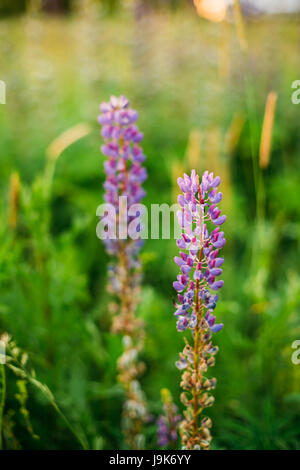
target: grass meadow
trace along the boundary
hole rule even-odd
[[[108,256],[96,233],[96,207],[103,202],[104,158],[100,151],[102,139],[97,121],[100,102],[124,93],[139,113],[139,127],[144,133],[143,149],[147,157],[146,205],[175,202],[178,192],[176,178],[194,167],[200,174],[207,169],[221,176],[223,196],[222,208],[227,215],[224,279],[216,314],[225,327],[214,339],[220,348],[213,373],[217,380],[215,405],[207,412],[213,421],[213,449],[300,449],[300,365],[292,363],[293,342],[300,339],[300,203],[300,142],[299,138],[300,106],[291,102],[293,80],[299,79],[299,16],[265,16],[245,19],[245,38],[235,21],[216,23],[200,18],[192,8],[181,8],[175,11],[149,10],[146,15],[134,15],[129,7],[108,16],[90,7],[66,16],[26,15],[0,19],[0,78],[6,82],[6,105],[0,105],[0,220],[0,332],[10,336],[11,367],[2,367],[1,445],[6,449],[127,449],[119,424],[125,393],[116,379],[116,361],[122,350],[121,337],[110,332],[109,294],[106,289]],[[174,239],[147,240],[142,251],[143,277],[141,299],[137,314],[145,323],[145,346],[140,356],[147,367],[140,380],[153,418],[146,426],[146,449],[157,449],[156,418],[161,412],[161,388],[169,388],[180,411],[180,374],[174,364],[183,346],[183,334],[177,332],[172,301],[174,294],[172,283],[178,273],[173,259],[178,250]],[[274,118],[270,151],[261,143],[265,112]],[[276,103],[275,109],[265,108],[270,92]]]

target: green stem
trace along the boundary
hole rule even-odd
[[[49,403],[59,415],[75,438],[76,438],[81,445],[84,450],[88,450],[88,443],[82,438],[81,434],[77,432],[70,422],[58,406],[52,394],[52,393],[46,385],[42,384],[28,373],[25,367],[15,358],[14,360],[18,367],[17,372],[12,364],[7,364],[18,376],[21,371],[23,378],[27,379],[29,383],[38,388],[47,399]]]
[[[198,391],[197,387],[199,378],[199,351],[200,329],[200,317],[199,294],[199,280],[197,280],[195,290],[195,304],[196,302],[195,310],[197,321],[194,334],[194,360],[195,378],[196,386],[193,390],[193,438],[197,437],[198,429]]]

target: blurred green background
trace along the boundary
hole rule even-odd
[[[103,157],[99,150],[101,140],[97,118],[100,102],[112,95],[125,94],[139,114],[139,125],[145,136],[143,145],[147,158],[146,204],[175,202],[177,176],[193,167],[212,170],[222,177],[223,209],[227,215],[224,278],[225,282],[216,312],[225,329],[213,337],[220,349],[213,373],[217,377],[216,404],[208,411],[213,420],[213,449],[295,449],[300,447],[300,366],[292,363],[292,342],[300,338],[299,306],[300,302],[300,219],[299,190],[300,184],[299,137],[300,107],[291,103],[291,83],[299,78],[300,15],[245,17],[248,48],[243,47],[243,37],[234,19],[216,23],[200,17],[190,2],[128,2],[86,0],[55,2],[55,9],[39,2],[1,1],[0,5],[0,79],[6,82],[6,105],[0,105],[1,192],[0,257],[0,332],[7,332],[29,356],[29,368],[34,367],[38,380],[50,388],[59,407],[90,449],[125,448],[119,426],[124,392],[116,382],[116,359],[121,353],[121,338],[111,335],[106,288],[108,258],[96,234],[96,208],[103,200]],[[175,240],[148,240],[143,250],[144,276],[142,298],[138,313],[146,323],[146,346],[142,357],[148,367],[141,380],[153,417],[161,413],[160,388],[169,387],[180,410],[180,373],[173,365],[183,347],[183,335],[176,331],[172,300],[174,294],[172,283],[178,272],[173,260],[176,250]],[[7,390],[2,432],[4,448],[46,449],[78,449],[80,444],[38,387],[6,368]],[[270,90],[278,94],[269,164],[263,171],[259,165],[259,150],[266,101]],[[91,132],[65,149],[57,159],[53,174],[49,146],[60,134],[78,123],[88,124]],[[147,448],[157,448],[154,421],[147,426]],[[16,171],[20,178],[20,194],[16,212],[17,180]]]

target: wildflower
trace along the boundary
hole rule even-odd
[[[104,163],[104,170],[106,175],[106,179],[104,184],[105,194],[105,201],[114,205],[117,215],[119,212],[119,196],[127,197],[127,206],[129,207],[141,201],[146,196],[141,184],[147,179],[147,173],[142,164],[146,158],[139,144],[143,138],[143,134],[139,130],[135,123],[138,117],[137,112],[129,108],[129,102],[123,95],[118,98],[112,96],[110,102],[101,104],[100,108],[102,112],[98,119],[102,127],[101,133],[105,143],[101,147],[101,151],[108,158]],[[142,245],[141,239],[131,240],[124,246],[124,240],[112,240],[107,238],[104,242],[109,253],[117,257],[124,248],[129,262],[134,262]],[[127,225],[134,218],[127,214]]]
[[[186,407],[185,418],[181,427],[181,434],[183,446],[188,449],[209,448],[211,439],[209,431],[209,426],[199,423],[199,410],[213,404],[213,397],[206,393],[215,387],[215,379],[208,379],[204,376],[209,366],[214,364],[217,348],[213,346],[211,340],[212,334],[221,331],[223,323],[216,323],[216,318],[213,313],[216,307],[218,296],[215,292],[222,288],[224,281],[218,278],[222,273],[222,267],[224,260],[220,255],[220,250],[225,244],[224,232],[220,228],[227,218],[216,205],[222,200],[222,193],[217,190],[220,183],[220,177],[214,177],[212,173],[204,172],[201,183],[194,169],[190,176],[185,174],[183,178],[178,178],[178,184],[183,194],[178,196],[178,202],[181,207],[177,215],[180,224],[183,229],[181,236],[177,241],[177,245],[180,250],[174,260],[181,271],[172,285],[177,292],[176,312],[177,326],[178,331],[192,330],[193,338],[193,346],[189,345],[188,340],[176,364],[177,368],[183,371],[181,386],[185,390],[181,398]],[[213,230],[208,232],[211,225]]]
[[[105,194],[104,199],[114,207],[119,220],[119,197],[126,198],[128,208],[134,204],[139,203],[146,194],[141,185],[147,177],[146,169],[142,166],[145,156],[139,144],[143,137],[136,124],[138,116],[137,112],[129,107],[129,100],[123,96],[118,97],[112,96],[108,103],[102,103],[100,107],[101,113],[98,120],[102,127],[101,132],[105,142],[101,147],[102,152],[107,158],[104,163],[104,169],[106,177],[104,184]],[[143,243],[142,238],[130,239],[117,238],[113,239],[108,237],[104,241],[107,252],[115,258],[109,267],[109,290],[123,301],[123,307],[119,316],[115,316],[113,327],[113,331],[125,334],[132,334],[134,327],[131,316],[135,309],[138,297],[141,274],[141,266],[139,258],[139,253]],[[133,218],[127,210],[125,221],[117,221],[129,225]]]
[[[178,414],[178,410],[176,406],[173,402],[172,395],[168,389],[162,389],[161,393],[163,404],[163,414],[158,417],[157,423],[158,429],[157,427],[158,444],[160,447],[175,446],[178,438],[177,431],[179,423],[182,419],[181,415]]]
[[[145,195],[142,185],[148,175],[142,164],[145,159],[142,149],[138,144],[142,140],[143,135],[135,124],[138,116],[137,112],[129,108],[129,100],[123,96],[117,97],[112,96],[108,103],[102,103],[100,107],[102,112],[97,119],[102,126],[101,134],[104,139],[104,143],[101,147],[102,152],[107,158],[104,163],[104,169],[106,176],[104,184],[105,193],[104,200],[114,206],[119,224],[119,196],[126,198],[128,208],[134,204],[139,203]],[[120,315],[114,317],[113,331],[125,334],[132,334],[135,327],[131,317],[137,302],[139,290],[141,265],[138,255],[143,243],[142,239],[112,239],[108,237],[104,241],[108,253],[119,259],[119,263],[114,262],[109,265],[109,291],[125,300]],[[128,215],[129,211],[127,211],[126,218],[122,223],[129,224],[134,217]]]
[[[139,376],[144,369],[144,364],[138,360],[138,355],[143,346],[144,339],[143,330],[143,322],[135,316],[135,312],[139,300],[141,277],[141,266],[139,255],[143,242],[139,236],[128,239],[121,237],[120,232],[118,237],[113,239],[108,237],[104,241],[107,252],[114,258],[108,268],[109,283],[108,288],[110,292],[116,296],[117,303],[112,304],[114,312],[118,311],[113,318],[112,331],[123,335],[124,350],[118,361],[118,378],[126,391],[126,399],[123,410],[123,429],[128,445],[132,448],[141,448],[143,444],[143,438],[142,427],[147,418],[145,399],[138,381]],[[106,176],[104,184],[106,202],[114,206],[119,228],[123,225],[129,225],[134,217],[129,215],[129,210],[125,214],[125,220],[121,220],[119,204],[119,197],[126,200],[128,210],[132,205],[140,202],[146,194],[141,185],[147,178],[146,169],[142,166],[145,156],[139,144],[143,137],[136,124],[138,116],[137,112],[129,107],[129,100],[123,96],[117,97],[112,96],[108,103],[102,103],[100,107],[101,111],[98,121],[102,125],[101,134],[104,140],[101,150],[106,157],[104,164],[104,169]]]

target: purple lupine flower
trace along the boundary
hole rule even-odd
[[[186,173],[183,178],[178,178],[178,184],[183,193],[178,196],[178,201],[182,208],[177,214],[180,223],[184,230],[177,242],[177,246],[184,251],[174,258],[175,262],[180,268],[181,273],[173,284],[174,289],[181,294],[176,305],[177,328],[181,331],[191,326],[195,304],[196,282],[199,282],[198,293],[199,300],[205,300],[202,304],[210,315],[216,305],[217,297],[210,291],[218,291],[223,285],[223,280],[217,279],[222,273],[223,258],[219,257],[219,251],[225,244],[224,232],[220,231],[220,225],[225,222],[226,216],[221,214],[221,210],[216,206],[215,201],[221,202],[222,194],[216,190],[220,183],[220,177],[214,177],[212,173],[205,172],[200,183],[194,169],[189,177]],[[211,331],[219,331],[223,325],[215,325]],[[209,233],[208,228],[209,224],[217,226]]]
[[[159,447],[167,447],[169,443],[169,432],[168,425],[166,417],[161,415],[159,417],[157,421],[157,429],[158,443]]]
[[[117,237],[103,239],[107,252],[115,258],[108,268],[109,281],[108,290],[116,296],[116,302],[111,304],[110,309],[114,316],[112,326],[112,332],[122,334],[124,347],[122,355],[118,358],[118,379],[125,389],[125,402],[123,407],[122,428],[128,446],[133,449],[140,449],[143,445],[143,426],[148,418],[145,398],[138,380],[141,373],[144,369],[144,363],[139,360],[139,354],[143,346],[144,340],[143,321],[136,317],[135,312],[139,300],[141,276],[139,253],[144,241],[138,235],[134,239],[121,236],[118,231]],[[108,211],[106,221],[119,222],[119,229],[126,224],[128,232],[130,222],[136,218],[130,215],[131,206],[140,202],[146,194],[141,185],[147,179],[147,173],[142,164],[145,160],[145,156],[139,144],[143,137],[136,124],[138,116],[137,112],[129,107],[129,100],[123,96],[118,97],[112,96],[109,102],[100,104],[101,113],[97,120],[102,127],[101,134],[104,140],[101,150],[105,156],[104,167],[106,178],[104,184],[105,193],[104,197],[105,201],[114,207],[114,216]],[[128,205],[121,217],[120,198]]]
[[[101,151],[107,158],[104,163],[104,169],[106,176],[104,184],[105,193],[104,198],[106,202],[113,205],[118,218],[119,210],[119,196],[127,197],[127,227],[134,217],[128,215],[129,209],[133,204],[140,203],[145,196],[145,192],[142,187],[142,183],[147,179],[147,171],[142,165],[145,159],[143,151],[139,144],[143,137],[136,124],[138,113],[129,107],[129,102],[127,98],[123,96],[118,97],[112,96],[109,102],[105,102],[100,105],[101,114],[99,115],[98,120],[102,127],[101,134],[105,142],[101,147]],[[103,240],[109,255],[120,256],[121,251],[125,257],[128,269],[137,269],[140,265],[138,258],[138,254],[144,242],[138,237],[134,240],[113,239],[107,238]],[[121,288],[121,284],[117,280],[119,272],[114,271],[114,265],[112,265],[111,274],[112,283],[111,284],[112,290],[117,293],[117,289]]]
[[[158,417],[157,424],[157,429],[158,447],[175,447],[178,437],[177,431],[179,423],[182,419],[182,416],[178,414],[178,410],[176,405],[174,404],[172,396],[168,389],[162,389],[161,393],[163,404],[163,414]]]
[[[112,96],[108,103],[102,103],[100,107],[101,113],[97,120],[102,125],[101,134],[104,140],[101,151],[108,158],[104,163],[104,170],[106,175],[106,179],[104,183],[105,195],[105,201],[114,205],[117,215],[119,210],[119,196],[126,196],[128,209],[134,204],[141,202],[146,194],[142,187],[142,183],[147,179],[147,171],[142,165],[145,159],[142,149],[139,144],[143,138],[143,134],[139,130],[136,124],[138,113],[129,107],[129,100],[123,96],[118,97]],[[120,241],[107,238],[104,242],[109,253],[118,256],[120,248]],[[134,217],[127,216],[128,224]]]
[[[201,410],[213,404],[215,398],[207,393],[215,387],[217,381],[213,378],[209,379],[205,376],[209,366],[214,365],[214,356],[219,348],[212,346],[211,336],[222,329],[223,323],[216,323],[216,317],[213,313],[216,307],[218,299],[217,291],[222,288],[224,281],[219,278],[222,274],[224,258],[220,257],[220,251],[226,242],[223,231],[219,228],[226,221],[226,216],[221,214],[221,209],[217,206],[222,198],[222,193],[217,191],[221,178],[205,171],[200,182],[195,170],[191,170],[191,176],[184,174],[184,178],[178,178],[178,184],[182,192],[178,197],[178,202],[181,208],[177,214],[179,223],[182,228],[182,234],[176,243],[180,251],[174,260],[180,271],[172,286],[177,292],[177,302],[175,302],[175,313],[178,331],[192,330],[192,346],[186,338],[186,345],[176,364],[177,368],[183,371],[181,385],[184,391],[181,395],[181,401],[187,407],[180,428],[183,449],[209,449],[211,438],[210,434],[211,420],[205,417],[199,423],[199,415]]]

